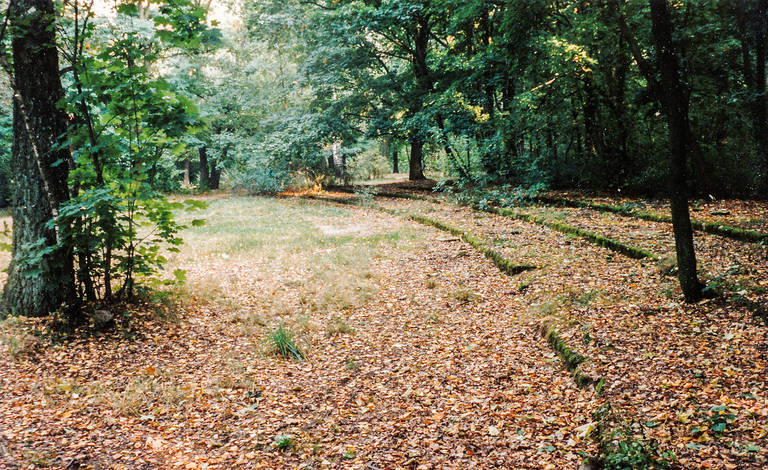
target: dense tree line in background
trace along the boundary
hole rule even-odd
[[[643,66],[663,59],[654,38],[651,9],[648,1],[571,1],[431,0],[358,1],[313,2],[314,7],[297,7],[307,18],[307,57],[303,60],[304,73],[314,92],[311,107],[338,121],[334,133],[348,145],[356,138],[390,136],[410,146],[412,178],[420,178],[418,162],[422,156],[447,173],[490,182],[598,189],[622,189],[663,194],[667,187],[670,147],[662,102],[666,89],[656,90],[653,84],[663,80],[663,69],[645,70]],[[720,1],[701,0],[669,3],[671,40],[679,65],[680,90],[689,117],[692,146],[686,168],[689,188],[694,194],[759,195],[768,182],[766,99],[766,2],[762,0]]]
[[[231,6],[240,26],[226,30],[217,45],[163,58],[152,73],[161,73],[172,91],[194,103],[199,110],[197,131],[186,135],[183,156],[161,159],[162,189],[178,190],[184,183],[202,188],[218,189],[223,174],[226,183],[256,191],[275,191],[296,180],[322,182],[333,176],[355,179],[407,168],[412,180],[426,175],[456,177],[476,183],[631,191],[663,195],[668,185],[670,146],[667,123],[655,85],[661,78],[661,70],[643,67],[659,59],[652,29],[650,3],[644,0],[547,1],[543,0],[335,0],[308,2],[297,0],[259,0]],[[698,0],[669,2],[672,41],[679,64],[680,87],[687,109],[692,147],[686,163],[686,183],[691,195],[736,196],[764,195],[768,185],[768,95],[766,91],[766,0]],[[6,110],[0,123],[5,150],[0,158],[0,168],[7,170],[11,115]],[[0,197],[9,200],[8,181],[0,174]]]

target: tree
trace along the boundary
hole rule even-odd
[[[680,61],[673,42],[673,24],[667,0],[649,0],[651,13],[652,33],[656,54],[655,67],[643,56],[637,41],[631,33],[623,17],[618,9],[618,4],[613,0],[612,5],[616,12],[622,33],[630,44],[634,58],[659,103],[667,122],[669,141],[669,194],[678,267],[678,277],[686,301],[693,302],[701,299],[703,286],[698,278],[696,268],[696,259],[688,201],[687,166],[695,145],[695,138],[692,134],[689,116],[689,92],[682,81],[680,69]],[[656,79],[656,70],[659,74],[660,80]]]
[[[11,3],[9,16],[12,38],[13,61],[12,84],[14,95],[14,131],[12,166],[15,175],[14,206],[13,254],[3,298],[4,310],[12,315],[44,316],[63,306],[73,307],[76,300],[74,285],[74,268],[71,248],[60,242],[64,228],[53,222],[61,206],[70,199],[67,182],[71,157],[68,149],[61,143],[67,128],[67,116],[57,103],[65,96],[59,76],[59,65],[54,28],[55,12],[51,0],[16,0]]]

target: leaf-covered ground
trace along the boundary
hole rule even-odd
[[[681,303],[676,283],[653,262],[635,260],[545,227],[443,203],[361,196],[363,208],[320,201],[231,197],[210,199],[207,226],[188,229],[186,247],[170,263],[189,272],[180,307],[143,307],[131,312],[135,321],[110,332],[62,343],[30,332],[42,322],[9,320],[0,329],[0,468],[362,468],[578,468],[584,454],[598,454],[597,434],[621,427],[629,439],[658,442],[659,452],[674,451],[679,468],[763,468],[768,454],[768,396],[765,382],[768,329],[734,296],[762,300],[767,279],[765,247],[706,236],[698,239],[703,265],[713,275],[721,274],[727,297],[691,306]],[[528,208],[664,255],[670,250],[670,227],[590,211]],[[514,263],[538,266],[510,278],[458,237],[407,219],[409,214],[421,214],[476,234]],[[588,358],[579,368],[587,376],[604,379],[604,386],[579,388],[540,332],[542,327],[554,328],[571,348]],[[296,362],[273,353],[267,337],[279,327],[291,333],[306,359]],[[396,216],[377,210],[377,205],[397,211]]]

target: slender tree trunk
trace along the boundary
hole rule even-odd
[[[393,173],[397,174],[398,172],[399,174],[399,153],[397,148],[395,147],[392,152],[392,157]]]
[[[210,189],[210,177],[208,160],[207,151],[207,147],[203,146],[198,148],[199,158],[199,179],[198,186],[200,190],[206,190]]]
[[[188,187],[191,183],[191,163],[189,158],[184,159],[184,166],[183,185]]]
[[[65,305],[71,320],[75,320],[77,299],[74,278],[74,265],[71,247],[62,246],[62,233],[60,227],[50,228],[46,226],[58,213],[59,206],[69,199],[67,180],[68,176],[69,150],[58,145],[67,128],[66,115],[56,104],[64,95],[59,76],[59,68],[53,23],[54,9],[51,0],[15,0],[12,5],[9,17],[12,27],[14,110],[14,136],[12,152],[12,167],[15,175],[14,206],[13,254],[3,298],[4,311],[15,315],[44,316]],[[24,262],[29,252],[28,245],[41,243],[49,247],[57,247],[33,267]]]
[[[670,202],[676,245],[676,252],[678,264],[678,276],[685,299],[690,302],[700,300],[702,293],[702,285],[697,276],[696,267],[696,258],[688,202],[686,170],[688,160],[693,148],[693,141],[688,114],[689,106],[688,94],[681,81],[679,63],[672,40],[672,22],[667,0],[649,0],[651,9],[652,29],[656,51],[658,67],[661,77],[660,89],[665,91],[659,95],[668,124],[671,156],[670,163]]]

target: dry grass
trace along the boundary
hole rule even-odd
[[[217,312],[229,314],[245,335],[253,336],[263,332],[264,327],[284,324],[302,335],[324,329],[333,331],[331,317],[342,311],[367,302],[376,292],[378,281],[376,271],[377,261],[395,246],[402,250],[409,250],[421,236],[417,229],[407,225],[393,227],[390,223],[366,217],[365,222],[350,224],[352,209],[305,201],[257,198],[213,199],[205,211],[181,217],[206,218],[206,226],[190,228],[183,233],[186,244],[181,253],[170,256],[170,265],[189,270],[187,292],[194,298],[208,302]]]
[[[24,319],[11,317],[0,322],[0,354],[5,353],[15,360],[33,354],[40,345],[40,339],[32,334],[30,329]]]

